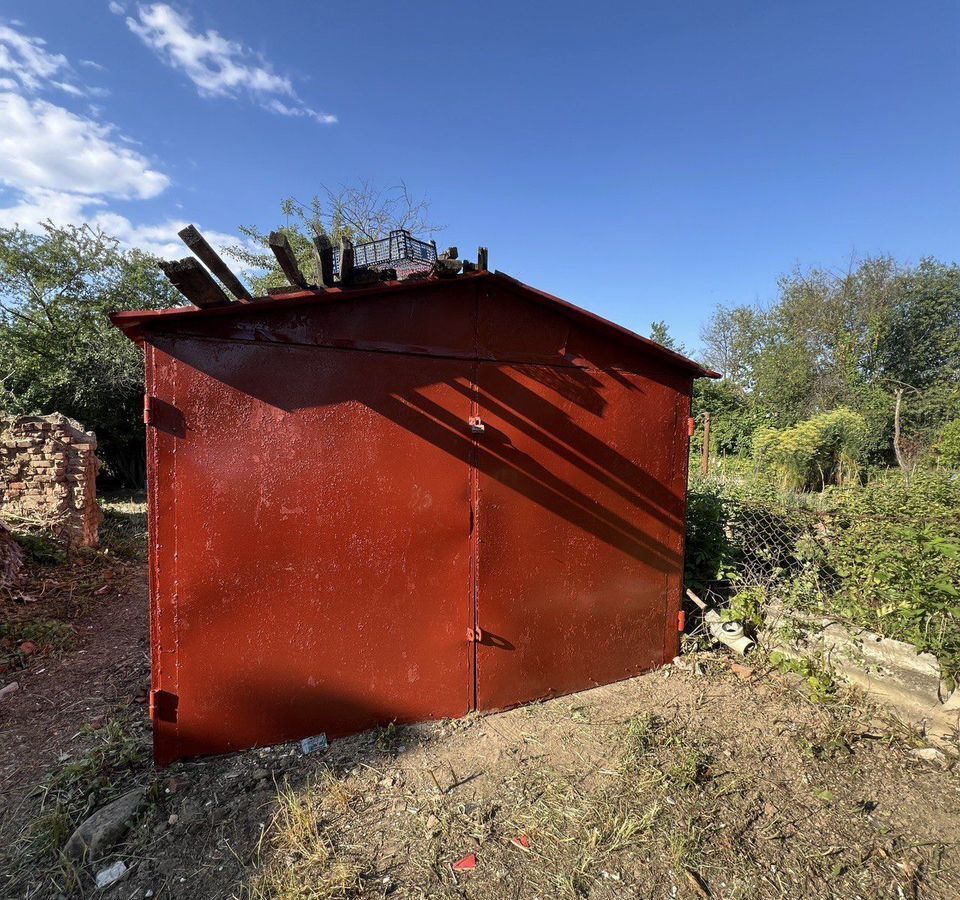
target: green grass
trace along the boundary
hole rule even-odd
[[[26,561],[43,566],[57,566],[65,564],[68,558],[66,551],[62,545],[52,538],[39,532],[14,531],[12,535],[13,539],[24,549]]]

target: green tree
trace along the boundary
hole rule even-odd
[[[756,420],[782,429],[838,407],[848,407],[865,417],[868,433],[861,451],[868,462],[889,464],[893,459],[893,422],[897,392],[902,391],[900,448],[909,448],[913,457],[930,449],[941,426],[960,412],[960,268],[927,259],[915,267],[900,266],[887,256],[866,259],[842,274],[820,269],[792,272],[779,279],[777,299],[767,309],[756,306],[719,307],[701,333],[705,360],[741,389]]]
[[[180,304],[182,299],[161,274],[153,257],[138,250],[125,250],[98,228],[45,225],[39,236],[18,228],[0,229],[0,406],[5,414],[46,414],[57,411],[76,419],[99,435],[99,453],[108,473],[129,486],[144,483],[144,431],[142,421],[143,368],[141,351],[110,324],[107,313],[124,307],[162,308]]]
[[[877,330],[874,375],[892,392],[903,391],[902,422],[908,440],[926,449],[934,442],[941,426],[960,415],[960,267],[925,258],[916,269],[905,272],[899,280],[897,300]]]
[[[659,320],[651,323],[649,336],[651,340],[677,353],[684,354],[687,352],[683,344],[677,341],[669,332],[669,327],[664,320]]]
[[[719,305],[701,330],[702,357],[705,364],[714,369],[735,385],[745,391],[752,389],[753,371],[759,351],[765,341],[768,329],[767,317],[762,310],[749,306],[726,307]]]
[[[718,380],[703,378],[694,381],[692,404],[692,414],[700,423],[703,412],[711,413],[711,452],[723,456],[750,455],[752,433],[766,422],[765,418],[750,402],[748,397],[731,379],[725,378]],[[697,455],[702,449],[703,427],[697,427],[691,442],[691,451]]]
[[[938,462],[944,466],[956,468],[960,468],[960,418],[946,424],[941,431],[937,444]]]

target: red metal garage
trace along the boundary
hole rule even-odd
[[[477,271],[456,277],[295,291],[251,302],[114,315],[114,323],[146,349],[153,712],[157,761],[242,749],[325,732],[333,738],[390,721],[413,722],[505,707],[623,679],[666,662],[677,653],[684,535],[690,397],[693,378],[712,373],[674,352],[499,273]]]

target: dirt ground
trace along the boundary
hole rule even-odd
[[[504,713],[406,728],[388,728],[335,742],[328,750],[305,755],[296,744],[153,769],[144,690],[148,672],[146,593],[142,558],[121,564],[109,557],[84,563],[90,596],[30,600],[30,615],[71,616],[76,640],[63,649],[37,652],[0,678],[0,685],[17,679],[20,689],[0,700],[0,897],[217,898],[475,897],[518,898],[960,898],[960,780],[952,767],[914,756],[923,743],[846,691],[810,695],[803,680],[762,668],[735,673],[722,653],[706,653],[626,682]],[[65,862],[59,852],[79,820],[137,785],[148,788],[147,801],[124,842],[105,858],[79,869]],[[119,859],[129,868],[125,876],[104,891],[94,888],[94,875]],[[92,587],[102,579],[111,589],[96,595]]]

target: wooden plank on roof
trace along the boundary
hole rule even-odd
[[[291,284],[303,289],[309,288],[310,286],[301,271],[287,237],[283,232],[275,231],[269,235],[269,245],[275,256],[281,269]]]
[[[179,236],[187,246],[239,301],[248,301],[252,299],[252,295],[239,279],[226,264],[217,252],[213,249],[195,226],[191,224],[180,231]]]
[[[189,257],[174,261],[161,261],[159,265],[175,288],[189,301],[200,308],[209,308],[230,305],[230,299],[196,258]]]
[[[317,267],[317,276],[323,286],[329,287],[334,285],[333,262],[334,249],[332,243],[326,234],[318,234],[313,239],[315,260]]]
[[[354,249],[352,241],[346,238],[341,239],[340,262],[340,283],[343,287],[348,285],[353,281],[354,261]]]

